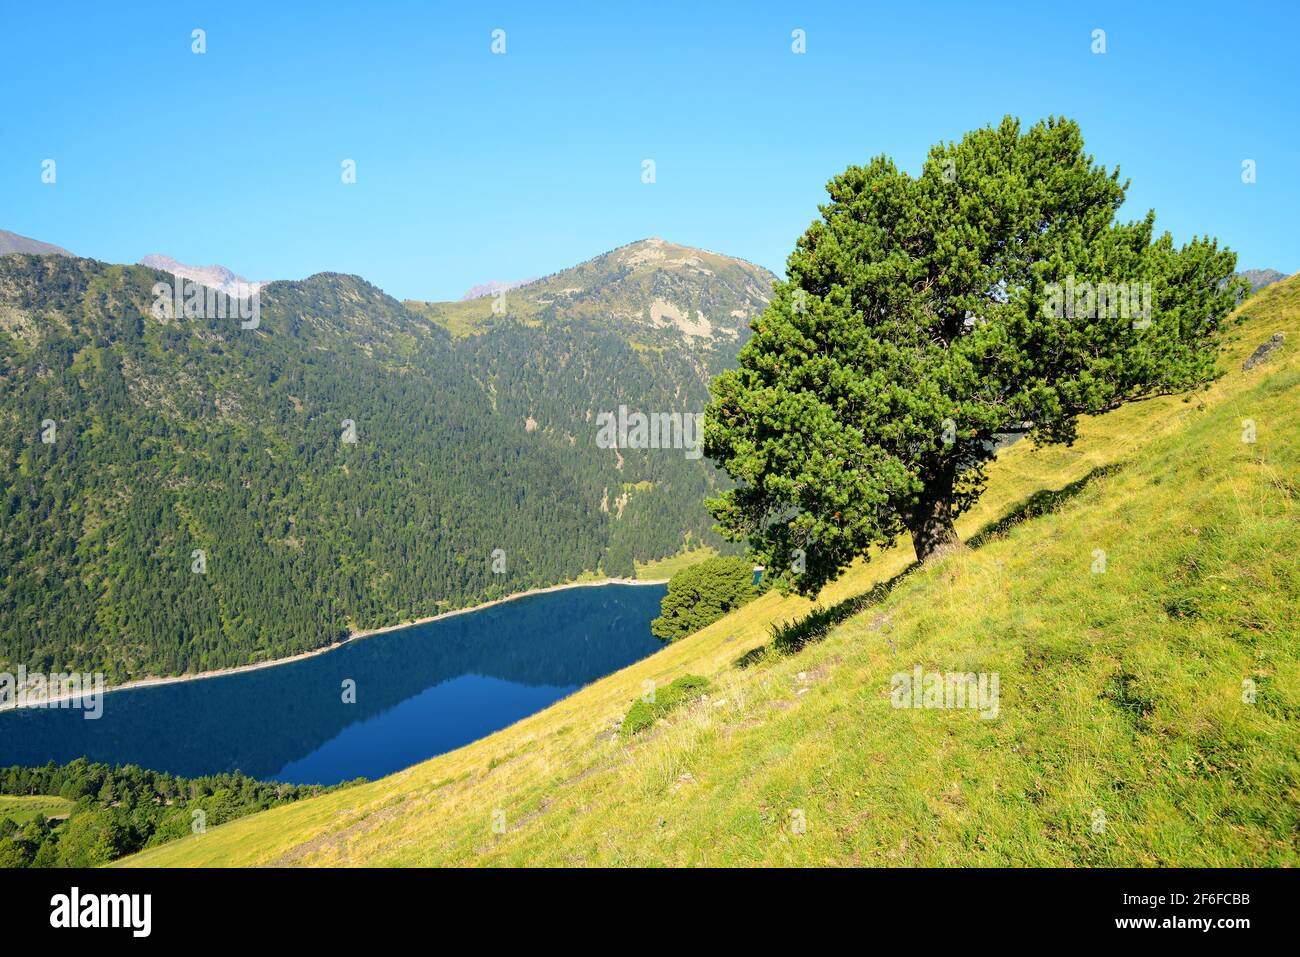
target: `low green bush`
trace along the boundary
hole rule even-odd
[[[708,679],[698,676],[686,675],[676,679],[665,688],[656,690],[652,700],[637,699],[628,710],[621,727],[621,734],[627,738],[653,725],[658,719],[707,693],[712,686]]]

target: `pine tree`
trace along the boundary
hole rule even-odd
[[[1238,294],[1234,254],[1203,238],[1176,249],[1168,233],[1153,240],[1154,213],[1136,222],[1116,221],[1128,185],[1085,155],[1078,125],[1050,118],[1024,131],[1011,117],[931,149],[919,176],[910,176],[885,156],[846,170],[828,183],[829,201],[789,256],[787,274],[740,355],[740,368],[717,377],[706,417],[706,452],[739,484],[709,503],[728,539],[748,542],[754,555],[783,586],[812,596],[856,559],[908,532],[920,561],[943,554],[958,543],[953,520],[978,500],[996,445],[1010,435],[1027,434],[1037,443],[1070,443],[1080,416],[1101,414],[1124,402],[1196,388],[1213,379],[1217,338]]]

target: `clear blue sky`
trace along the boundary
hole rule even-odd
[[[915,171],[929,144],[1014,113],[1029,122],[1053,113],[1078,119],[1092,154],[1132,179],[1127,214],[1152,208],[1178,241],[1209,232],[1238,251],[1240,266],[1300,270],[1300,131],[1296,4],[1124,3],[734,3],[312,3],[29,3],[1,0],[0,55],[7,86],[0,118],[0,226],[101,259],[128,263],[154,251],[199,264],[219,262],[252,279],[297,278],[326,269],[360,274],[400,298],[453,298],[478,282],[547,273],[651,234],[738,256],[783,273],[785,256],[815,214],[829,176],[884,151]],[[357,161],[357,185],[340,183],[342,160]],[[41,162],[56,159],[57,184],[41,184]],[[190,52],[194,28],[207,30],[207,54]],[[807,54],[790,52],[793,29],[806,30]],[[1256,160],[1258,182],[1241,183],[1242,160]],[[489,51],[495,28],[506,30],[507,54]],[[640,182],[645,158],[657,162],[657,183]],[[1096,28],[1106,30],[1106,54],[1090,52]]]

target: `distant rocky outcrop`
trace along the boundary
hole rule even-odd
[[[1272,352],[1281,346],[1284,341],[1284,334],[1279,332],[1273,335],[1256,349],[1243,365],[1243,371],[1248,371],[1267,359]]]
[[[171,257],[160,254],[149,254],[138,261],[140,265],[164,271],[232,296],[244,297],[266,285],[265,281],[250,281],[219,264],[200,266],[183,263]]]

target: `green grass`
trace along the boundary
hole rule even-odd
[[[64,819],[70,814],[74,806],[73,802],[60,797],[43,795],[29,796],[18,796],[0,795],[0,819],[9,818],[20,824],[25,824],[42,815],[50,819]]]
[[[492,312],[493,296],[488,296],[466,301],[429,302],[414,300],[404,300],[403,305],[432,322],[444,328],[456,338],[483,333],[498,318]],[[536,324],[537,304],[524,296],[508,294],[510,316],[526,324]]]
[[[717,550],[710,546],[693,546],[688,543],[676,554],[663,559],[644,562],[635,561],[635,578],[642,580],[666,580],[685,568],[718,555]]]
[[[534,865],[538,864],[1239,866],[1300,864],[1300,514],[1300,376],[1297,280],[1266,289],[1245,304],[1250,321],[1224,352],[1225,379],[1201,396],[1140,402],[1084,424],[1075,447],[1035,450],[1023,443],[1000,452],[984,500],[958,524],[970,547],[921,569],[902,544],[855,566],[812,603],[770,592],[722,620],[483,740],[378,781],[252,816],[137,856],[127,863],[146,865]],[[999,675],[998,716],[986,721],[973,711],[893,708],[893,675],[925,670]],[[713,691],[630,739],[616,733],[647,679],[662,687],[686,673],[708,677]],[[1287,341],[1263,366],[1242,375],[1241,362],[1263,339],[1280,330]],[[1256,422],[1256,442],[1241,441],[1245,418]],[[505,834],[492,829],[496,810],[505,813]]]

